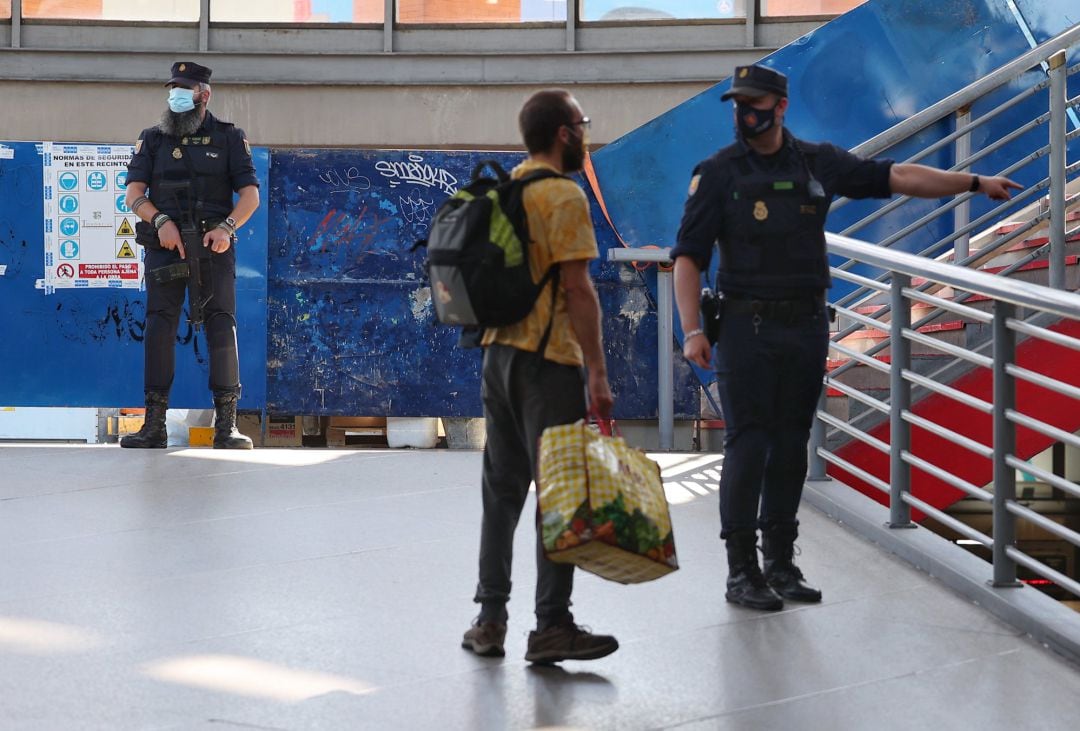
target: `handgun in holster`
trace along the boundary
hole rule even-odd
[[[197,214],[197,202],[192,193],[192,183],[185,182],[159,182],[155,190],[155,199],[165,200],[171,197],[175,202],[179,217],[175,222],[179,228],[186,255],[186,260],[152,270],[148,273],[158,284],[182,278],[187,278],[189,309],[189,321],[196,331],[205,323],[204,308],[214,298],[211,251],[202,245],[207,222],[200,220]],[[206,261],[209,282],[203,282],[202,260]]]
[[[701,292],[700,307],[703,321],[702,328],[711,346],[715,345],[719,338],[721,324],[723,313],[723,296],[706,287]]]

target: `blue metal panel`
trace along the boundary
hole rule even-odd
[[[4,315],[0,320],[0,341],[3,345],[4,374],[0,379],[0,404],[17,406],[71,406],[82,407],[142,404],[143,334],[145,323],[145,292],[118,289],[60,290],[48,296],[34,285],[43,275],[43,217],[41,160],[34,143],[4,143],[15,150],[14,160],[0,160],[0,265],[8,266],[0,281],[0,294]],[[238,308],[241,375],[244,389],[241,407],[255,409],[265,404],[266,302],[266,204],[241,233],[237,266]],[[180,408],[209,407],[207,351],[202,333],[194,336],[184,324],[178,336],[177,371],[171,404]],[[256,166],[264,192],[267,184],[268,151],[255,150]]]
[[[825,140],[851,148],[963,87],[1030,49],[1029,41],[1005,0],[965,0],[959,3],[936,0],[872,0],[767,57],[762,62],[789,75],[791,100],[786,122],[795,134],[812,141]],[[733,140],[732,105],[719,100],[731,82],[725,81],[600,150],[593,158],[615,224],[630,245],[671,245],[678,229],[687,183],[694,165]],[[855,235],[873,241],[881,240],[937,206],[935,201],[914,201]],[[972,142],[975,151],[988,135],[996,137],[1047,110],[1045,93],[1001,116]],[[1036,3],[1041,40],[1064,28],[1076,14],[1075,0],[1049,0]],[[1046,130],[1037,129],[1010,147],[1007,153],[993,156],[975,165],[976,172],[995,173],[1028,150],[1046,143]],[[904,248],[918,251],[951,232],[951,217],[945,216],[904,241]],[[883,203],[866,201],[844,207],[830,216],[829,230],[840,231]],[[890,151],[887,156],[900,160],[951,130],[945,123],[923,133],[918,141]],[[1012,176],[1027,185],[1046,176],[1046,162],[1031,164]],[[947,167],[954,164],[950,153],[943,153],[922,162]],[[991,204],[979,197],[972,207],[972,218],[984,213]],[[975,114],[1005,97],[1001,93],[976,107]],[[1033,71],[1022,82],[1029,85],[1039,74]],[[839,282],[832,295],[843,293],[847,285]]]
[[[479,395],[480,352],[455,348],[457,330],[436,325],[423,266],[424,252],[409,253],[414,240],[424,237],[436,207],[467,181],[476,162],[492,157],[508,170],[522,158],[521,154],[465,152],[301,150],[274,152],[272,166],[269,322],[268,409],[288,413],[474,416],[482,413]],[[656,416],[656,318],[640,275],[598,262],[593,265],[605,311],[605,334],[611,361],[609,368],[622,419]],[[696,413],[689,369],[682,369],[682,414]]]

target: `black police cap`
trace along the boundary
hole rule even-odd
[[[736,66],[732,81],[732,87],[722,95],[721,99],[725,101],[734,96],[760,97],[770,93],[776,94],[782,97],[788,97],[788,81],[785,75],[772,69],[760,65]]]
[[[166,86],[174,84],[186,86],[193,86],[199,83],[209,83],[212,72],[210,68],[201,65],[190,61],[175,62],[171,69],[171,78],[166,84]]]

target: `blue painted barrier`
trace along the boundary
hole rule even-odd
[[[145,324],[145,291],[121,289],[59,289],[48,295],[35,284],[44,277],[42,166],[36,143],[0,143],[14,150],[13,158],[0,160],[0,266],[7,267],[0,279],[0,301],[5,315],[0,319],[0,343],[4,343],[4,370],[0,380],[0,405],[89,407],[142,405],[143,335]],[[260,409],[265,402],[266,325],[266,268],[267,216],[264,206],[242,231],[238,246],[237,275],[240,364],[243,387],[241,408]],[[177,366],[171,404],[180,408],[212,408],[208,386],[208,362],[204,336],[182,322],[178,336]],[[263,191],[267,190],[268,150],[255,150],[255,163]]]

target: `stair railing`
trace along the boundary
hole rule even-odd
[[[1017,383],[1023,382],[1064,397],[1061,413],[1074,412],[1080,399],[1080,374],[1070,383],[1017,363],[1017,346],[1020,341],[1040,340],[1080,353],[1080,339],[1068,333],[1080,331],[1063,325],[1080,324],[1080,294],[984,273],[833,234],[826,235],[830,251],[884,271],[887,284],[836,268],[833,274],[888,296],[893,315],[888,322],[872,321],[889,335],[891,364],[848,349],[847,356],[890,375],[888,402],[834,381],[829,384],[891,419],[888,443],[853,424],[819,410],[810,452],[822,478],[826,463],[882,493],[890,511],[889,527],[912,528],[911,511],[916,509],[992,552],[991,584],[1000,587],[1018,586],[1018,564],[1080,597],[1080,582],[1016,548],[1016,519],[1025,520],[1079,548],[1080,534],[1031,510],[1016,497],[1016,470],[1021,470],[1075,498],[1080,498],[1080,485],[1033,464],[1017,454],[1017,429],[1026,429],[1080,449],[1080,436],[1029,414],[1016,401]],[[992,505],[993,528],[991,537],[911,494],[911,469],[921,470],[974,499]],[[993,377],[992,401],[914,371],[910,344],[933,347],[975,368],[991,370]],[[967,408],[992,417],[993,431],[990,445],[918,415],[912,410],[912,388],[917,386],[950,399]],[[975,349],[942,342],[920,333],[909,317],[913,303],[927,304],[989,327],[993,335],[987,343]],[[912,451],[912,428],[921,429],[971,454],[971,459],[991,461],[993,478],[990,488],[973,484]],[[829,449],[823,434],[827,425],[889,456],[888,481],[854,464]],[[911,285],[917,278],[963,294],[949,301]],[[976,298],[989,302],[989,310],[978,309],[958,300]]]

